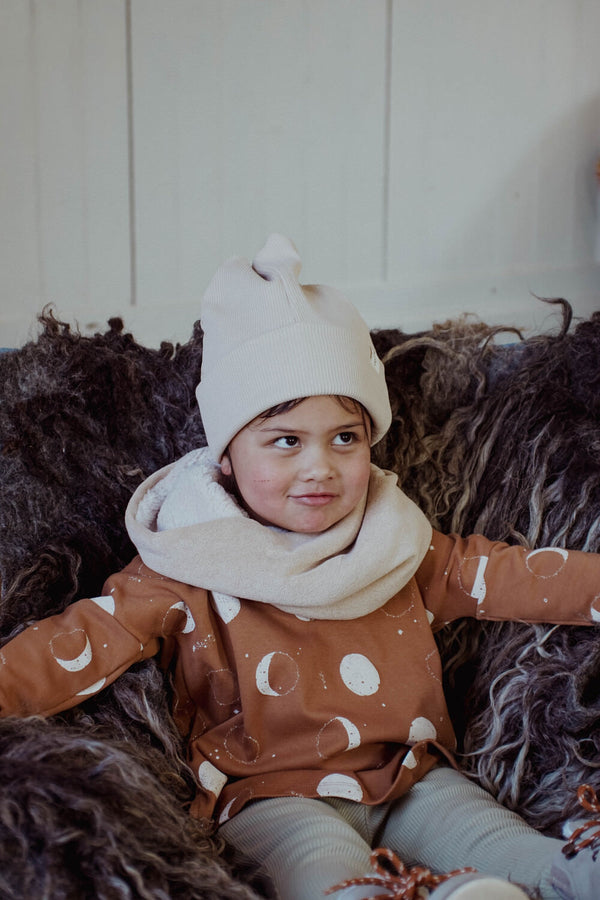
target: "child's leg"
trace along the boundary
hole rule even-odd
[[[359,877],[371,870],[369,860],[371,848],[355,828],[325,801],[284,797],[257,801],[248,805],[230,821],[221,826],[219,833],[234,850],[234,862],[257,867],[259,875],[273,885],[273,895],[288,900],[314,900],[324,896],[327,889],[349,878]],[[361,807],[356,805],[359,814]]]
[[[543,898],[555,898],[559,895],[551,888],[550,873],[552,862],[564,842],[541,835],[516,814],[502,806],[487,792],[458,772],[448,767],[438,767],[430,772],[403,797],[394,804],[383,829],[377,837],[380,844],[394,850],[406,864],[420,863],[439,873],[470,865],[482,873],[498,876],[529,887],[539,889]]]

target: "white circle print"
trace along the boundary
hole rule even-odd
[[[568,551],[562,548],[554,547],[544,547],[532,551],[528,553],[525,559],[526,566],[530,573],[537,578],[546,579],[554,577],[560,573],[566,564],[569,556]]]
[[[317,795],[324,797],[336,797],[351,800],[358,802],[362,800],[363,792],[359,783],[353,777],[340,773],[333,773],[324,777],[317,786]]]
[[[227,781],[227,776],[219,770],[209,761],[205,760],[200,765],[198,769],[198,779],[201,786],[218,797]]]
[[[409,745],[417,743],[424,740],[435,740],[437,737],[437,732],[435,727],[431,721],[425,717],[415,717],[411,723],[407,742]]]
[[[344,684],[350,691],[359,696],[369,696],[377,692],[380,686],[380,676],[378,670],[370,660],[362,654],[352,653],[344,656],[340,664],[340,675]]]

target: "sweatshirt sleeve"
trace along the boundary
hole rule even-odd
[[[163,578],[145,567],[137,558],[122,572],[106,581],[103,596],[80,600],[70,605],[63,613],[35,622],[0,649],[0,716],[51,715],[76,705],[114,681],[135,662],[154,656],[160,648],[162,639],[183,629],[187,614],[186,607],[176,593],[176,582]]]
[[[491,620],[513,620],[531,623],[585,625],[600,622],[600,554],[550,547],[531,550],[501,542],[494,542],[478,535],[462,538],[456,535],[445,536],[434,530],[430,548],[417,572],[416,577],[425,605],[433,615],[432,628],[436,628],[457,618],[467,616]]]

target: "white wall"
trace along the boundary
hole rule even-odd
[[[600,270],[596,259],[597,207],[596,161],[600,153],[600,2],[593,0],[299,0],[0,0],[0,345],[18,345],[35,332],[35,315],[50,301],[62,317],[89,329],[103,328],[108,316],[120,314],[141,341],[187,338],[199,313],[201,295],[216,266],[231,252],[251,256],[271,229],[290,233],[302,253],[304,280],[330,282],[348,291],[370,324],[415,330],[468,310],[491,322],[545,328],[548,312],[530,293],[567,296],[582,317],[600,307]]]

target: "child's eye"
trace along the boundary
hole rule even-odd
[[[299,442],[297,436],[293,435],[287,435],[279,438],[274,441],[274,446],[286,449],[293,448],[297,447]]]
[[[334,439],[334,444],[343,445],[348,445],[352,443],[357,440],[357,435],[353,432],[345,431],[339,433]]]

